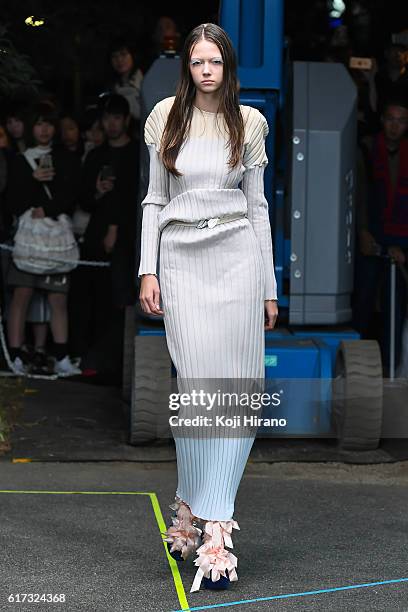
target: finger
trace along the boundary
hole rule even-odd
[[[147,298],[142,298],[141,300],[142,310],[148,314],[153,314],[153,312],[151,312]]]
[[[163,310],[160,307],[159,298],[154,297],[152,300],[150,307],[151,307],[153,314],[163,314]],[[160,293],[158,292],[157,292],[158,294]]]
[[[153,297],[154,296],[146,297],[148,305],[150,310],[152,314],[155,314],[156,312],[156,308],[155,303]]]
[[[154,289],[153,292],[153,299],[156,311],[160,311],[160,289]]]
[[[148,306],[145,300],[145,298],[140,298],[140,304],[143,311],[144,312],[150,314]]]
[[[140,306],[143,312],[145,311],[145,307],[143,301],[143,300],[139,294],[139,300]]]

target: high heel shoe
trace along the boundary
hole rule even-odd
[[[237,557],[224,548],[226,547],[233,548],[231,534],[233,528],[240,530],[237,522],[233,520],[226,521],[206,521],[204,528],[203,544],[196,551],[199,557],[195,559],[194,564],[198,567],[190,592],[198,591],[202,581],[205,588],[210,589],[225,589],[229,588],[231,582],[238,580],[236,569],[237,565]]]
[[[192,514],[188,505],[176,496],[176,502],[169,507],[177,512],[172,517],[173,525],[162,535],[165,535],[164,541],[167,542],[167,547],[170,555],[177,561],[185,561],[190,555],[194,553],[201,543],[201,536],[202,530],[194,524],[199,519]]]

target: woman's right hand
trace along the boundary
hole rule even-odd
[[[145,274],[147,275],[142,275],[141,286],[139,297],[142,310],[148,314],[159,315],[164,315],[163,311],[160,307],[160,289],[157,277],[153,274]]]
[[[37,180],[41,182],[52,181],[55,175],[55,170],[52,168],[44,168],[38,167],[33,173],[33,177]]]

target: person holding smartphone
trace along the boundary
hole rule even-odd
[[[70,305],[73,333],[71,349],[74,354],[82,358],[82,365],[87,368],[112,371],[119,380],[122,356],[122,333],[125,306],[136,302],[135,270],[136,210],[135,203],[138,197],[139,153],[137,144],[129,135],[130,109],[127,99],[117,94],[109,94],[101,99],[100,118],[106,139],[104,143],[90,151],[84,163],[81,184],[80,207],[91,214],[81,247],[82,258],[111,263],[109,267],[89,267],[75,270],[73,276],[74,292],[81,294],[81,301]]]
[[[55,109],[49,103],[39,102],[31,109],[27,133],[28,149],[15,157],[11,166],[6,197],[7,208],[16,220],[27,210],[32,208],[32,219],[42,219],[48,217],[56,219],[60,213],[71,214],[77,197],[80,168],[79,161],[67,152],[54,148],[53,141],[58,125],[58,119]],[[81,373],[71,362],[68,352],[68,333],[67,296],[69,288],[69,274],[34,274],[20,270],[11,261],[7,276],[7,284],[13,289],[8,318],[8,330],[9,350],[15,371],[22,374],[27,372],[27,358],[22,349],[24,343],[26,314],[34,290],[40,290],[47,295],[51,313],[51,329],[53,340],[54,372],[62,376],[68,376]]]

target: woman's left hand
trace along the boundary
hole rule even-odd
[[[265,330],[271,330],[274,328],[278,315],[278,309],[277,302],[270,300],[265,300],[264,304],[265,304],[266,317],[265,322]]]
[[[41,207],[35,207],[33,210],[31,215],[33,219],[44,218],[45,216],[45,212],[43,208]]]

